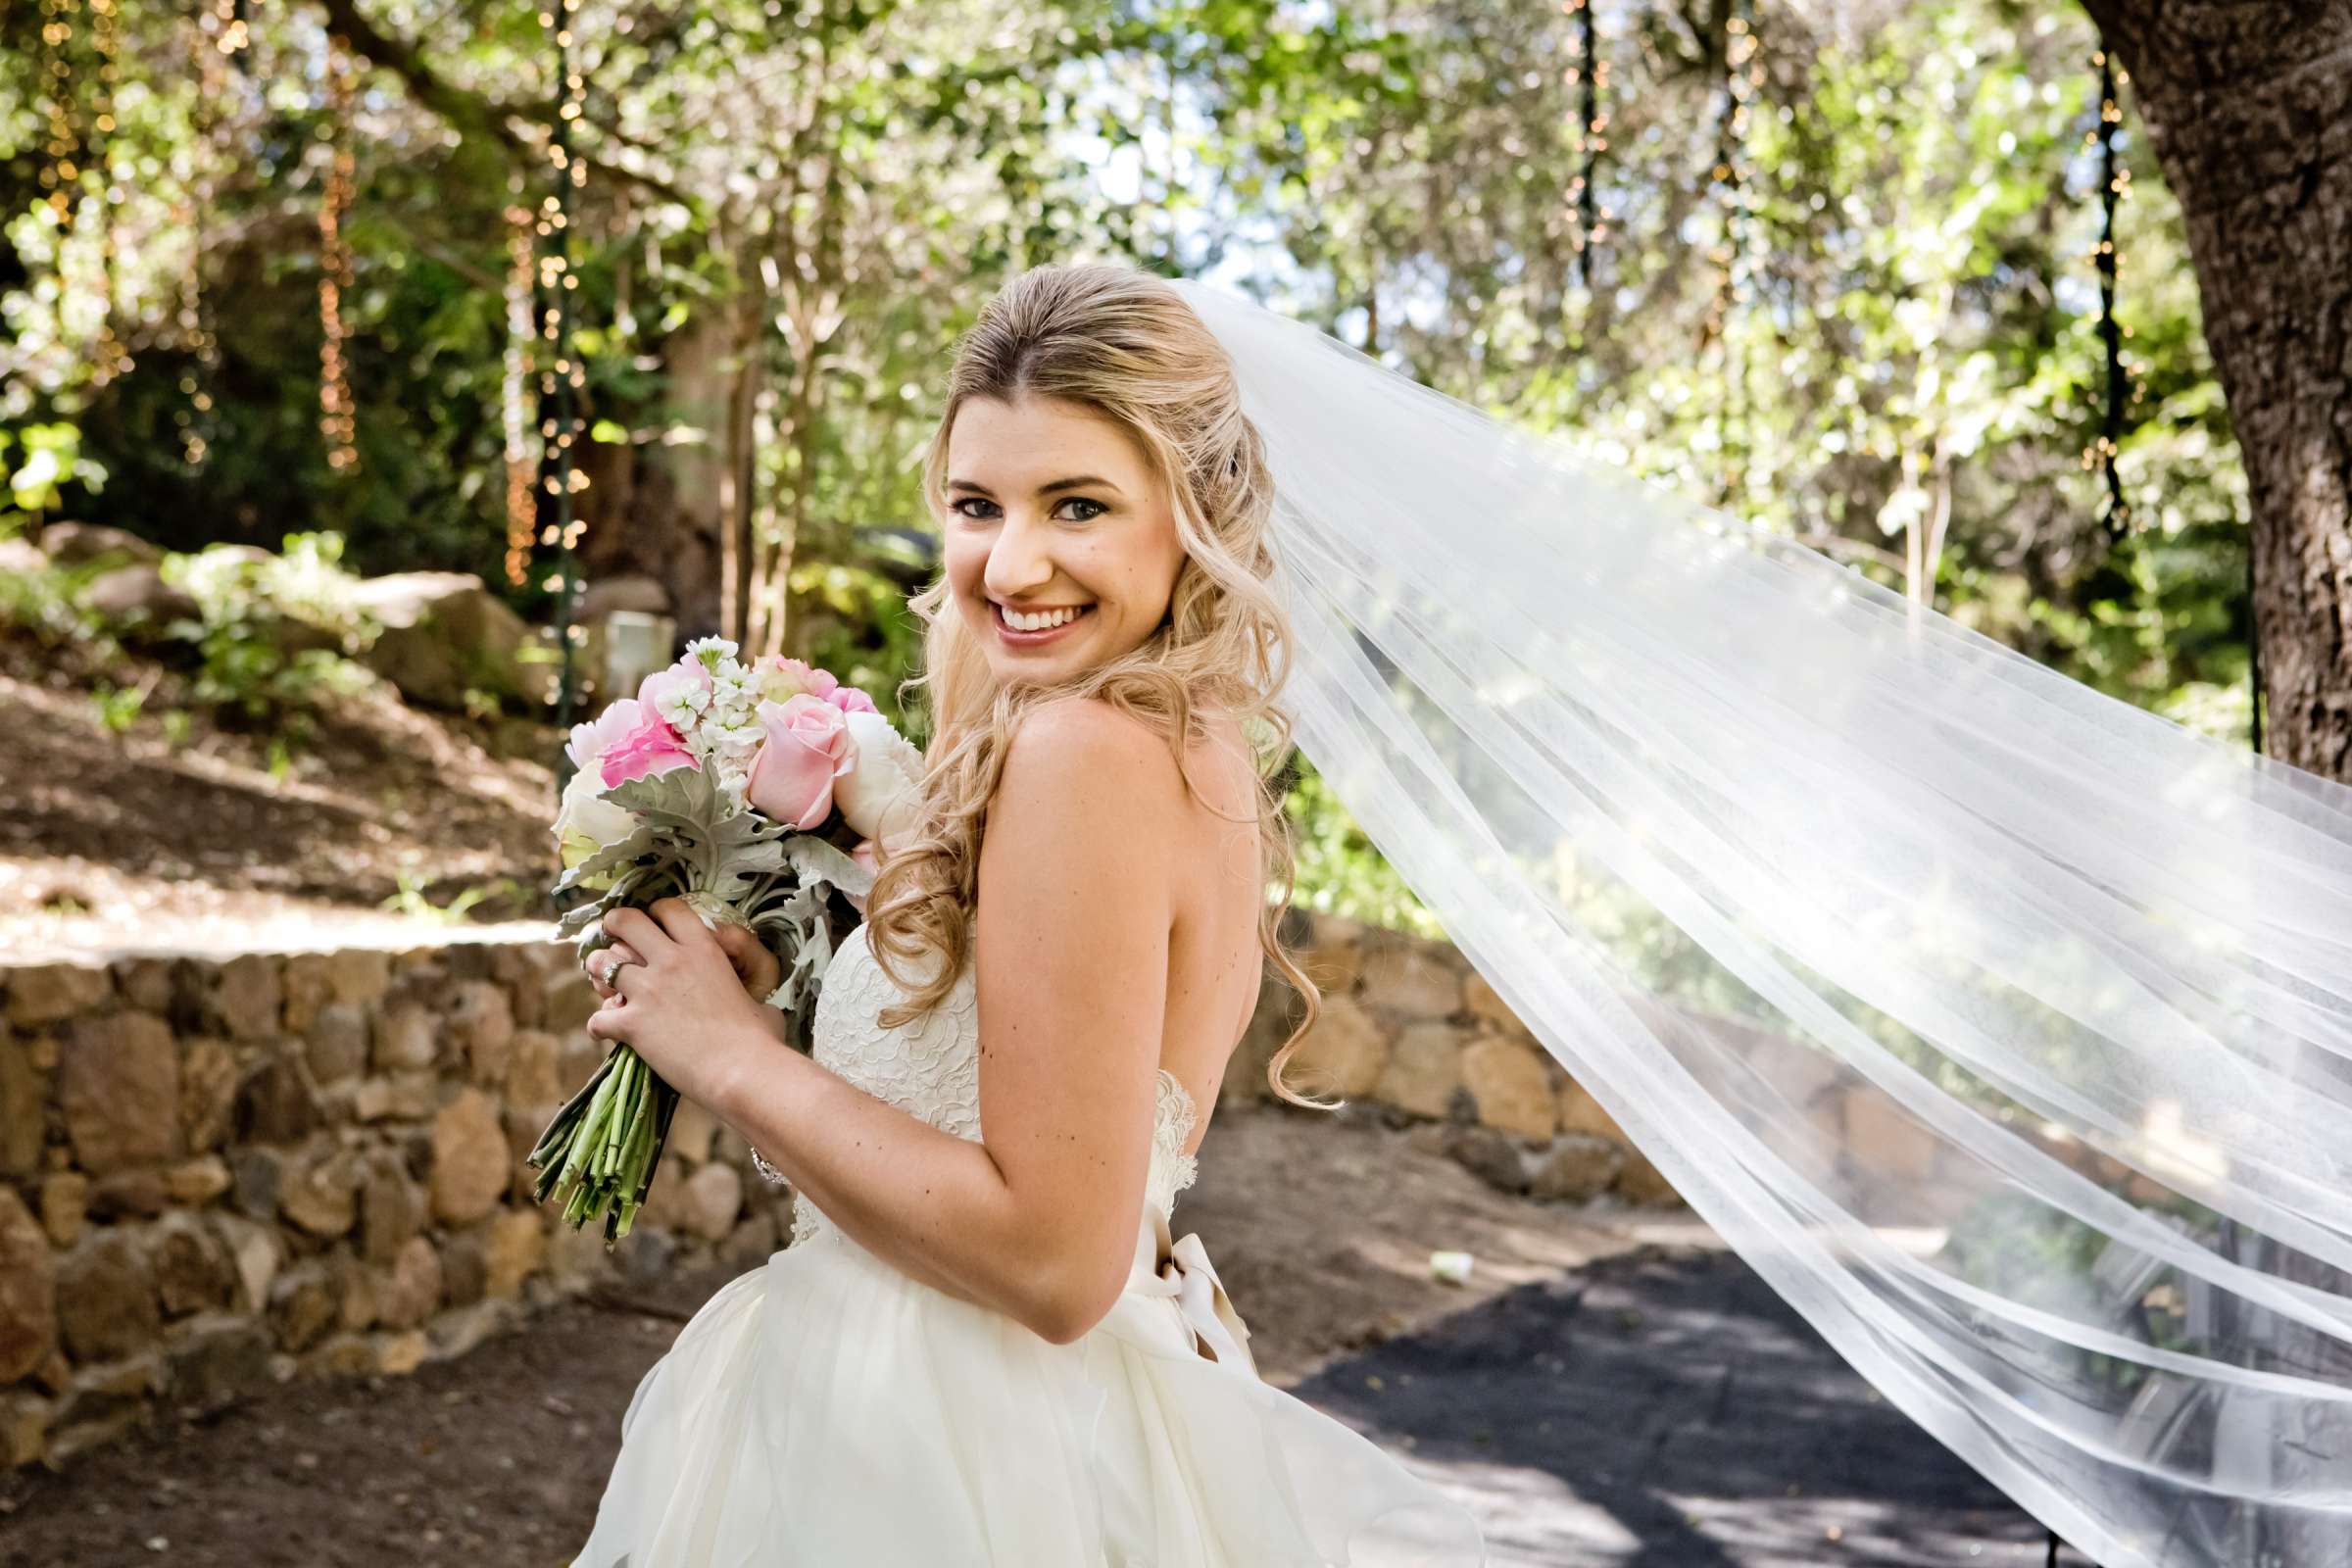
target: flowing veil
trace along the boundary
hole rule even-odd
[[[1694,505],[1420,385],[1313,328],[1212,286],[1173,284],[1229,352],[1275,474],[1277,584],[1295,621],[1287,706],[1302,752],[1504,1002],[1723,1238],[1887,1397],[2042,1521],[2107,1568],[2352,1562],[2352,789],[2221,744],[2087,688],[1793,543]]]

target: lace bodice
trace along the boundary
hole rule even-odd
[[[862,924],[845,937],[824,974],[812,1026],[812,1057],[857,1086],[945,1131],[976,1142],[980,1138],[977,996],[974,971],[968,962],[940,1005],[898,1029],[885,1028],[875,1020],[878,1012],[904,995],[870,953]],[[1147,1179],[1147,1203],[1169,1213],[1178,1193],[1193,1184],[1198,1161],[1184,1150],[1197,1123],[1197,1106],[1180,1079],[1163,1067],[1158,1072],[1153,1135]],[[795,1246],[833,1226],[812,1201],[796,1193],[791,1242]]]

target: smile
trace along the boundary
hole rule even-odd
[[[1018,629],[1005,619],[1004,606],[991,601],[992,618],[1001,639],[1009,646],[1021,648],[1038,647],[1055,640],[1067,633],[1094,611],[1094,605],[1079,607],[1077,613],[1058,624],[1033,631]]]

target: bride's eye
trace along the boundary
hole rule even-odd
[[[965,510],[969,505],[992,506],[993,504],[984,498],[974,497],[965,497],[951,504],[951,511],[967,517],[975,517],[975,514]]]
[[[1089,514],[1070,519],[1076,521],[1088,521],[1107,512],[1109,507],[1087,498],[1071,497],[1064,501],[1065,506],[1081,506],[1094,509]]]

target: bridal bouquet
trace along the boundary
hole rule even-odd
[[[563,933],[578,935],[582,959],[610,944],[601,922],[612,910],[679,896],[710,928],[725,920],[749,928],[778,956],[785,978],[765,1000],[796,1018],[804,1016],[833,954],[836,893],[858,913],[874,875],[874,842],[900,825],[916,804],[922,758],[861,692],[802,662],[774,656],[744,665],[732,641],[710,636],[690,642],[683,657],[572,731],[566,752],[577,770],[564,793],[555,826],[564,870],[554,889]],[[608,1246],[627,1232],[647,1196],[679,1097],[620,1042],[583,1087],[552,1119],[529,1156],[538,1201],[573,1183],[564,1215],[574,1228],[603,1216]]]

